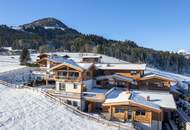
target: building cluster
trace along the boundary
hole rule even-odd
[[[174,113],[176,109],[176,105],[173,96],[170,92],[171,83],[172,84],[176,82],[174,80],[165,76],[152,73],[146,72],[146,64],[117,63],[108,63],[102,62],[102,57],[97,55],[93,56],[82,56],[80,60],[75,61],[67,55],[61,57],[59,56],[50,56],[46,54],[39,54],[37,62],[39,65],[42,73],[35,73],[38,74],[38,78],[41,77],[45,81],[46,86],[53,85],[53,89],[49,89],[48,91],[50,94],[58,96],[63,99],[66,103],[74,106],[82,111],[90,113],[98,113],[103,117],[109,120],[127,122],[132,122],[137,124],[143,128],[147,130],[162,130],[162,123],[165,121],[171,120]]]

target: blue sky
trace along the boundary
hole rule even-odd
[[[18,25],[30,22],[37,19],[45,17],[54,17],[59,19],[69,26],[76,29],[82,33],[91,34],[95,34],[103,36],[109,39],[122,40],[131,40],[136,41],[138,45],[159,50],[164,50],[175,51],[182,48],[190,50],[190,0],[29,0],[0,0],[0,24],[14,25]]]

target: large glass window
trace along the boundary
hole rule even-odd
[[[125,108],[116,108],[115,111],[115,113],[124,113],[125,112]]]
[[[69,72],[69,75],[70,79],[77,79],[79,77],[79,73],[77,72]]]
[[[137,117],[138,115],[142,115],[145,116],[145,111],[143,110],[137,110],[136,113]]]

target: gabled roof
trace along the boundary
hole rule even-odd
[[[49,55],[45,53],[41,53],[41,54],[36,57],[48,57]]]
[[[166,109],[170,109],[174,110],[176,109],[176,105],[173,96],[168,92],[156,91],[158,92],[152,91],[125,91],[121,89],[116,89],[112,91],[106,96],[105,102],[103,104],[104,106],[109,105],[132,105],[141,106],[147,108],[149,108],[155,111],[161,111],[162,108]],[[148,96],[150,100],[147,100],[147,98]]]
[[[127,63],[125,64],[96,64],[96,66],[98,69],[107,70],[145,70],[146,68],[146,64],[133,64]]]
[[[106,99],[104,103],[104,105],[107,104],[115,104],[113,103],[120,104],[127,104],[125,105],[129,104],[129,99],[131,95],[131,93],[126,92],[128,91],[124,91],[121,89],[116,89],[112,91],[108,94],[107,93]]]
[[[36,59],[38,60],[35,62],[39,63],[45,61],[47,62],[48,58],[44,58],[40,59]]]
[[[174,100],[173,95],[168,92],[158,91],[132,91],[132,93],[131,100],[138,103],[143,104],[147,106],[150,106],[156,108],[160,108],[158,107],[162,108],[169,109],[174,109],[174,110],[176,109],[176,105]],[[147,98],[148,96],[150,100],[148,101],[147,102]]]
[[[145,80],[149,79],[156,78],[164,80],[172,81],[175,82],[175,80],[166,76],[153,73],[149,73],[145,75],[141,78],[141,80]]]
[[[64,66],[68,66],[72,68],[76,69],[80,71],[82,71],[90,69],[93,65],[93,63],[77,63],[70,59],[62,59],[58,61],[55,62],[59,63],[61,63],[51,68],[50,69],[50,70],[54,70],[60,68]]]

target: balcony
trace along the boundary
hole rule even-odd
[[[83,95],[84,99],[88,100],[86,101],[97,102],[101,102],[105,101],[105,94],[101,93],[85,92],[83,92]]]
[[[80,77],[72,76],[62,76],[58,75],[60,76],[54,76],[54,79],[60,81],[80,81],[82,79]]]
[[[70,98],[81,99],[82,96],[81,93],[75,93],[62,91],[50,90],[49,89],[47,93],[51,95],[57,97],[65,99],[63,98],[67,99],[65,98]]]

